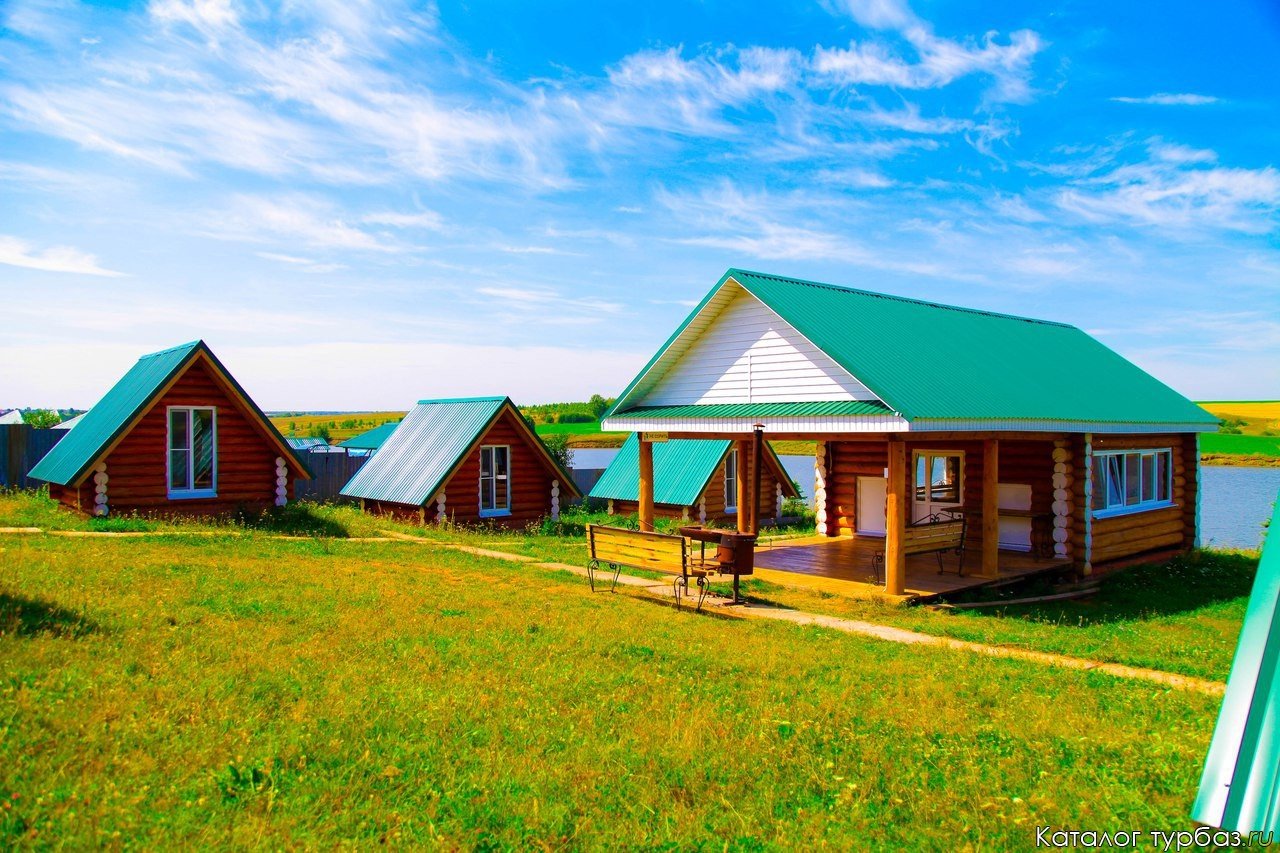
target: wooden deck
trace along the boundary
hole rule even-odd
[[[936,555],[930,554],[909,556],[906,561],[906,594],[900,598],[886,593],[882,582],[877,584],[873,578],[872,555],[884,548],[884,540],[876,537],[835,537],[816,536],[759,545],[755,554],[755,577],[780,585],[815,590],[858,598],[888,598],[902,600],[928,598],[1045,572],[1061,570],[1069,565],[1066,561],[1049,558],[1038,558],[1026,552],[999,551],[999,578],[978,577],[981,555],[975,548],[966,553],[964,577],[954,573],[957,561],[955,554],[942,555],[947,574],[939,574]]]

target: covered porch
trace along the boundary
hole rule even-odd
[[[766,540],[758,547],[755,556],[755,577],[782,586],[805,589],[857,598],[884,598],[887,594],[883,580],[877,581],[873,571],[872,557],[885,550],[885,539],[873,537],[832,537],[816,535],[808,537],[770,542]],[[970,555],[966,555],[964,575],[957,574],[958,558],[953,554],[943,554],[944,573],[939,573],[937,557],[931,553],[906,556],[903,598],[927,599],[1041,574],[1057,573],[1070,568],[1070,561],[1061,558],[1039,557],[1023,551],[998,550],[998,570],[994,578],[979,575]]]
[[[768,439],[811,440],[816,442],[816,536],[758,548],[755,563],[762,578],[844,594],[918,598],[934,596],[1070,567],[1073,490],[1072,444],[1066,435],[1049,433],[964,433],[839,435],[790,432],[768,435]],[[765,496],[761,494],[759,464],[767,434],[762,424],[755,424],[748,435],[727,432],[717,436],[734,440],[741,463],[736,482],[739,532],[758,534]],[[640,477],[639,521],[642,529],[653,529],[653,443],[708,435],[691,432],[639,433]],[[963,521],[963,530],[941,555],[946,573],[938,573],[938,551],[921,542],[920,527],[942,519]],[[958,560],[954,546],[962,541],[964,549],[964,575],[955,574]],[[874,575],[873,556],[881,554],[879,580]]]

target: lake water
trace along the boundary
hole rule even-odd
[[[1201,533],[1202,543],[1207,546],[1239,548],[1258,548],[1262,542],[1262,524],[1271,517],[1272,507],[1280,490],[1280,468],[1205,466],[1202,470]]]
[[[1264,521],[1271,517],[1273,503],[1280,492],[1280,468],[1205,466],[1202,470],[1201,534],[1203,545],[1230,548],[1258,548],[1261,542]],[[780,456],[786,471],[800,486],[806,500],[813,505],[814,459],[808,456]],[[617,453],[616,449],[591,448],[574,450],[574,468],[606,468]]]

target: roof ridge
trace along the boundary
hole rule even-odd
[[[507,396],[498,395],[500,396],[489,396],[467,397],[426,399],[418,400],[416,405],[444,404],[457,403],[492,402],[501,402],[510,398]]]
[[[824,282],[820,282],[731,267],[725,275],[729,277],[736,273],[788,284],[794,284],[856,294],[871,297],[972,314],[1065,328],[1076,328],[1071,324],[1049,320],[943,303]]]
[[[139,357],[139,360],[160,356],[182,350],[192,349],[204,343],[202,339],[198,339],[181,344],[169,347],[165,349],[145,354]]]

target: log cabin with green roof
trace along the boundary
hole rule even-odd
[[[545,517],[558,518],[562,502],[581,497],[573,479],[557,462],[508,397],[422,400],[380,440],[377,451],[340,491],[343,496],[359,500],[362,509],[373,514],[383,514],[424,525],[435,523],[481,524],[517,529]]]
[[[738,503],[738,480],[744,471],[750,471],[750,455],[740,457],[734,442],[727,440],[679,439],[656,444],[652,450],[655,483],[654,512],[656,516],[703,524],[735,524],[740,510]],[[588,496],[606,502],[609,515],[627,516],[639,513],[639,442],[637,436],[630,435]],[[771,523],[782,517],[784,500],[800,496],[774,451],[766,443],[763,452],[763,465],[756,512],[762,523]]]
[[[293,497],[294,480],[312,477],[305,463],[202,340],[143,356],[32,469],[30,477],[48,482],[51,496],[67,507],[98,516],[133,512],[160,515],[217,515],[282,506]]]
[[[756,567],[776,566],[777,581],[788,572],[858,583],[875,579],[889,595],[926,595],[1028,573],[1067,569],[1084,576],[1134,558],[1156,558],[1192,548],[1198,541],[1199,464],[1198,433],[1216,430],[1216,418],[1079,329],[1066,324],[939,304],[858,289],[734,269],[723,276],[620,395],[604,419],[602,429],[635,433],[641,475],[639,515],[642,529],[651,529],[655,489],[652,438],[729,440],[745,458],[760,439],[816,441],[815,501],[819,542],[760,552]],[[943,581],[931,556],[918,551],[921,527],[961,519],[964,552],[943,567],[970,575]],[[742,514],[739,528],[753,531],[759,522]],[[882,563],[883,580],[866,568]],[[756,480],[743,475],[739,488]]]

